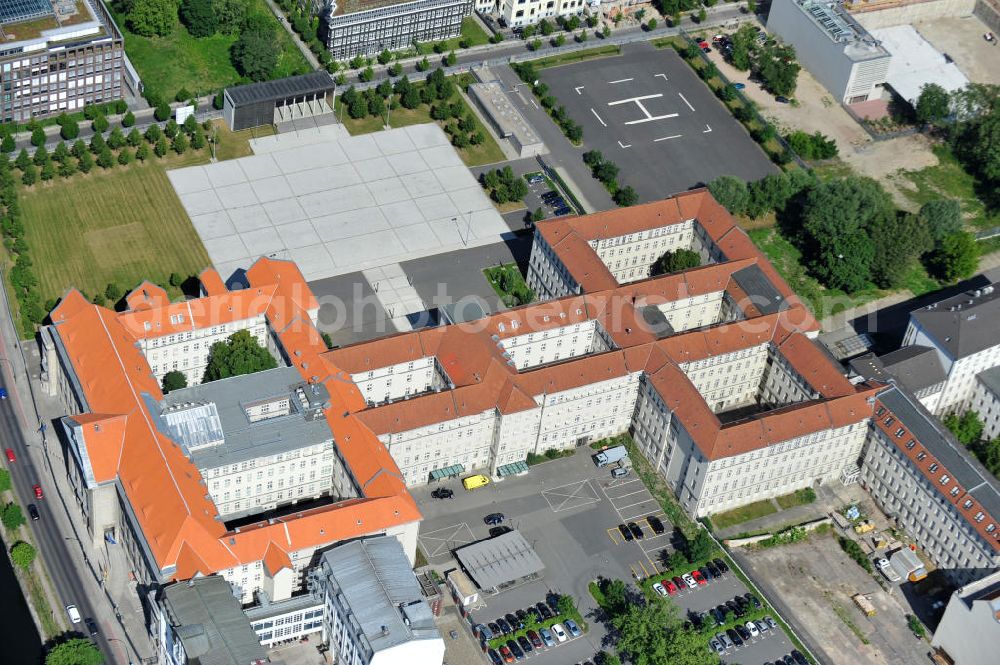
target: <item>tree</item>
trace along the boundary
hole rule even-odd
[[[90,147],[90,152],[94,154],[98,154],[102,151],[107,148],[107,144],[102,134],[96,134],[91,138]]]
[[[786,45],[771,44],[758,49],[756,68],[767,89],[775,95],[784,96],[789,96],[793,94],[796,86],[797,76],[801,68],[795,60],[795,53],[793,47]]]
[[[187,387],[187,381],[186,376],[183,372],[176,370],[172,370],[164,375],[162,382],[163,391],[166,393]]]
[[[922,123],[938,123],[949,116],[951,99],[947,90],[935,83],[929,83],[922,86],[915,108],[916,119]]]
[[[398,62],[391,65],[388,70],[390,76],[396,77],[401,75],[403,71],[403,66]]]
[[[129,146],[133,148],[137,148],[144,143],[142,135],[137,129],[133,127],[127,136],[126,141]]]
[[[430,63],[426,56],[421,60],[417,62],[415,66],[417,71],[421,72],[425,71],[430,68]]]
[[[89,151],[85,151],[76,159],[78,160],[77,167],[79,171],[85,174],[90,172],[94,165],[93,157]]]
[[[127,3],[126,22],[127,26],[136,34],[147,37],[158,36],[168,36],[172,31],[177,17],[177,7],[176,0],[131,0]]]
[[[5,154],[9,154],[13,152],[16,148],[16,144],[12,136],[8,133],[3,135],[2,141],[0,141],[0,152]]]
[[[926,227],[917,216],[907,213],[883,216],[872,229],[870,233],[874,244],[875,250],[871,266],[871,277],[876,284],[883,288],[895,288],[900,286],[904,280],[909,269],[918,258],[932,249],[933,241]]]
[[[118,164],[125,166],[131,163],[134,159],[134,153],[128,149],[124,149],[119,152],[117,159]]]
[[[183,154],[189,147],[189,143],[186,137],[183,133],[179,133],[174,139],[172,143],[172,149],[179,155]]]
[[[115,283],[107,283],[104,293],[106,299],[112,303],[112,305],[116,304],[124,295],[120,287]]]
[[[638,196],[635,190],[630,186],[626,186],[617,190],[613,198],[616,204],[621,207],[627,207],[635,205],[638,201]]]
[[[126,128],[134,127],[136,121],[134,115],[132,111],[128,111],[121,119],[121,125]]]
[[[123,147],[126,143],[125,137],[120,128],[116,127],[108,137],[107,142],[108,147],[114,150],[117,150]]]
[[[261,15],[255,15],[247,18],[240,36],[232,48],[232,57],[234,65],[240,73],[255,81],[262,81],[271,77],[277,64],[280,50],[276,43],[274,30],[269,19]]]
[[[32,132],[30,141],[33,146],[39,147],[44,146],[47,137],[45,132],[42,127],[36,127]]]
[[[10,553],[12,561],[19,567],[24,570],[28,570],[31,566],[36,557],[37,552],[31,544],[20,541],[14,544],[11,548]]]
[[[10,490],[12,486],[11,481],[10,472],[5,469],[0,469],[0,493]]]
[[[161,101],[155,106],[154,113],[154,119],[160,122],[166,121],[171,116],[171,109],[169,105],[166,101]]]
[[[722,175],[708,183],[708,188],[713,197],[731,213],[737,215],[745,213],[749,203],[749,192],[746,182],[737,177],[729,175]]]
[[[102,653],[94,643],[87,639],[81,638],[72,638],[53,647],[45,657],[45,665],[103,665],[104,657]]]
[[[944,281],[953,282],[970,277],[978,268],[979,249],[974,236],[970,233],[963,231],[958,231],[947,234],[936,245],[928,260],[928,267],[933,274]]]
[[[38,147],[33,156],[32,161],[36,166],[41,166],[49,162],[51,158],[49,154],[44,145]]]
[[[55,178],[56,172],[56,167],[52,161],[47,161],[41,168],[40,172],[40,176],[41,180],[45,181],[49,181]]]
[[[88,152],[88,148],[86,143],[81,139],[77,139],[74,143],[71,149],[71,152],[74,157],[79,158],[83,154]]]
[[[745,23],[732,35],[732,49],[728,59],[733,66],[741,71],[746,71],[750,69],[752,62],[751,58],[753,53],[756,41],[756,32],[751,23]]]
[[[688,562],[687,558],[683,552],[675,550],[668,556],[668,565],[670,570],[678,570],[687,566]]]
[[[181,0],[179,11],[179,16],[190,34],[197,38],[209,37],[217,31],[217,18],[213,6],[212,0]]]
[[[682,546],[683,553],[687,558],[689,563],[695,563],[709,557],[715,551],[715,545],[713,540],[706,530],[699,528],[692,539],[685,534]]]
[[[163,130],[164,135],[169,139],[172,139],[176,137],[179,131],[179,127],[174,119],[167,120],[167,122]]]
[[[77,165],[73,159],[68,158],[59,166],[59,175],[64,178],[68,178],[74,175],[77,171]]]
[[[450,67],[455,65],[457,62],[457,56],[455,52],[451,50],[444,59],[445,65]]]
[[[3,509],[0,515],[0,520],[7,530],[14,530],[25,524],[26,522],[20,506],[14,503],[8,503]]]
[[[137,161],[143,162],[149,159],[150,155],[150,147],[145,143],[141,143],[136,149],[135,157]]]
[[[155,144],[162,136],[162,131],[160,127],[155,124],[151,124],[147,129],[144,134],[144,139],[151,144]]]
[[[37,182],[38,176],[37,169],[34,164],[29,163],[25,169],[23,169],[22,178],[22,183],[26,186],[32,186]]]
[[[684,630],[676,605],[661,602],[651,602],[644,605],[637,603],[629,603],[625,611],[610,620],[620,634],[617,645],[620,653],[627,654],[634,665],[704,665],[709,662],[719,662],[705,652],[704,638],[693,630]]]
[[[245,19],[248,4],[243,0],[213,0],[212,6],[216,17],[218,31],[227,34],[236,34]]]
[[[191,135],[200,128],[194,115],[189,115],[185,120],[183,124],[183,130],[189,135]]]
[[[25,147],[22,149],[19,154],[14,163],[17,168],[24,171],[27,166],[31,163],[31,158]]]
[[[69,156],[69,151],[64,143],[60,142],[53,151],[52,155],[52,159],[62,164]]]
[[[651,275],[658,275],[669,274],[700,266],[701,264],[701,258],[698,252],[683,248],[665,252],[654,264],[651,269]]]
[[[933,241],[937,242],[950,233],[962,230],[962,216],[960,203],[953,199],[941,199],[926,202],[920,209],[919,218],[926,227]]]
[[[379,64],[383,65],[387,65],[392,59],[392,53],[387,50],[383,50],[377,57]]]
[[[275,368],[277,364],[275,360],[265,348],[246,330],[241,330],[230,336],[226,341],[213,344],[210,350],[210,354],[203,381],[206,382],[239,375]]]
[[[984,429],[984,423],[979,417],[977,413],[971,410],[967,410],[960,416],[954,413],[949,414],[943,419],[943,423],[962,444],[968,446],[972,446],[981,440]]]

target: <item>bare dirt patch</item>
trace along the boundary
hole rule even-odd
[[[916,639],[907,627],[904,610],[898,604],[901,594],[897,589],[892,597],[881,589],[874,579],[843,553],[833,537],[812,537],[808,541],[749,553],[743,559],[752,567],[754,579],[762,581],[782,600],[796,620],[825,653],[825,662],[841,665],[890,665],[925,662],[928,644]],[[878,611],[874,617],[865,617],[850,599],[856,593],[866,593]]]

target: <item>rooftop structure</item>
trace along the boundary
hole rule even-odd
[[[495,591],[525,579],[532,579],[541,575],[544,570],[544,564],[524,537],[518,530],[513,530],[499,536],[482,540],[455,550],[455,555],[463,568],[480,589]]]
[[[54,11],[50,0],[9,0],[0,7],[0,24],[8,24],[26,21],[36,18],[48,16],[54,16]]]
[[[520,112],[511,102],[502,84],[493,77],[491,70],[481,68],[473,71],[482,82],[469,85],[468,92],[470,96],[486,114],[500,137],[510,140],[520,157],[530,157],[541,153],[544,145],[533,129]]]
[[[411,665],[441,665],[445,645],[437,630],[431,610],[424,598],[409,561],[394,537],[378,537],[360,540],[335,547],[323,553],[318,568],[313,572],[314,587],[322,590],[326,605],[334,609],[324,620],[324,639],[335,636],[340,650],[347,654],[357,651],[361,663],[407,663]]]
[[[991,665],[996,657],[996,644],[1000,643],[1000,570],[955,590],[952,594],[940,623],[934,632],[932,645],[945,653],[949,661],[961,665]]]
[[[998,344],[997,327],[1000,322],[1000,292],[994,284],[983,288],[959,294],[911,312],[911,328],[918,327],[923,334],[932,338],[936,347],[942,351],[953,361],[973,355]],[[907,338],[912,333],[908,329]]]
[[[901,98],[915,106],[924,85],[937,84],[950,93],[963,89],[969,84],[969,80],[958,67],[923,38],[912,25],[901,25],[890,27],[873,29],[871,33],[892,56],[887,75],[886,81]]]
[[[180,665],[188,663],[203,665],[248,665],[268,662],[267,656],[227,581],[219,576],[214,575],[167,585],[160,591],[157,606],[159,613],[159,638],[161,662]]]

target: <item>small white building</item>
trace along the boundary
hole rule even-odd
[[[574,15],[581,15],[587,5],[587,0],[500,0],[500,13],[509,27],[518,27],[537,23],[543,19],[548,19],[551,23],[556,18],[561,16],[566,17]]]
[[[889,70],[891,54],[837,3],[827,0],[773,0],[767,20],[767,29],[795,48],[798,60],[840,103],[853,104],[879,98]]]
[[[317,567],[312,574],[313,589],[322,595],[324,611],[322,638],[329,646],[336,663],[344,665],[441,665],[444,657],[444,642],[436,628],[432,611],[425,601],[409,561],[396,539],[391,537],[377,537],[355,541],[335,547],[323,554]]]

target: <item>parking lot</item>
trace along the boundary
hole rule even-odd
[[[590,629],[581,636],[550,648],[536,649],[528,656],[542,663],[573,665],[593,658],[596,652],[608,648],[606,628],[598,619],[596,604],[587,590],[588,583],[601,577],[634,581],[659,574],[666,558],[673,550],[674,529],[636,474],[613,480],[609,467],[599,468],[593,464],[591,448],[581,448],[574,456],[531,467],[527,475],[499,480],[473,492],[464,491],[458,479],[412,490],[424,515],[418,542],[429,563],[442,573],[456,567],[452,550],[488,537],[490,526],[483,521],[486,514],[503,512],[506,524],[520,531],[546,565],[543,577],[494,595],[482,594],[478,605],[470,611],[475,623],[488,623],[545,599],[549,592],[572,595]],[[749,591],[735,575],[728,573],[697,588],[680,590],[672,599],[684,615],[706,611]],[[791,652],[793,645],[779,629],[753,637],[744,645],[722,653],[723,662],[748,664],[770,662]],[[626,541],[617,527],[632,522],[643,531],[643,538]],[[434,500],[430,493],[439,486],[454,490],[453,499]],[[654,533],[649,517],[660,519],[664,533]]]
[[[672,49],[656,49],[648,43],[624,46],[621,56],[544,69],[539,76],[574,120],[583,126],[585,150],[595,149],[620,167],[620,182],[634,187],[641,201],[655,200],[698,186],[725,173],[753,181],[776,171],[767,157],[706,86]]]

